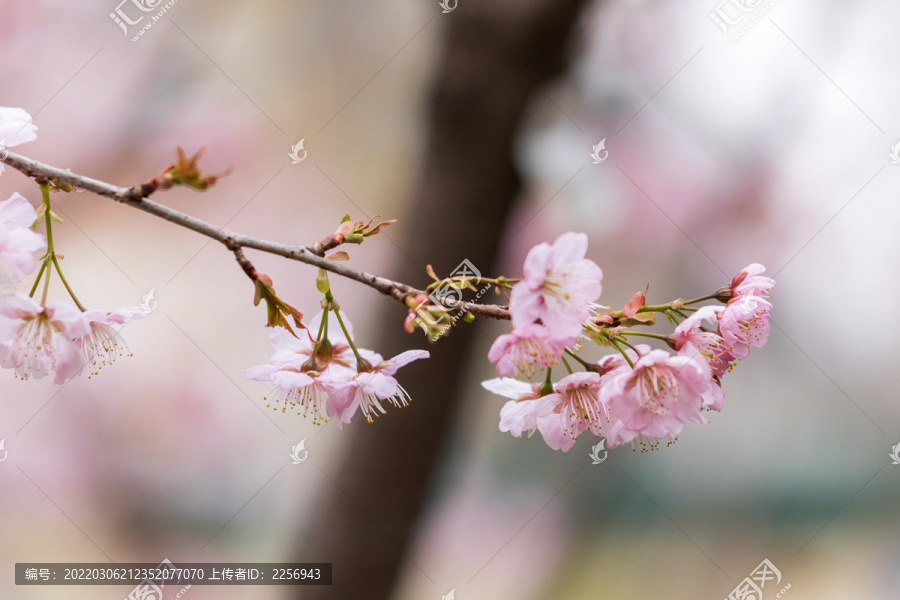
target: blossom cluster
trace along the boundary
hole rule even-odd
[[[673,442],[688,421],[706,424],[705,411],[721,411],[723,404],[722,377],[754,347],[762,347],[769,338],[770,293],[776,282],[763,275],[764,267],[755,263],[742,270],[727,286],[710,295],[693,301],[677,300],[666,305],[646,306],[643,293],[637,293],[622,311],[601,312],[606,308],[595,303],[602,292],[602,270],[586,257],[587,235],[572,232],[561,235],[552,246],[544,243],[532,248],[525,260],[523,279],[514,285],[509,298],[513,330],[497,338],[487,355],[501,377],[483,382],[485,389],[511,399],[500,411],[500,430],[518,437],[539,431],[550,448],[567,451],[584,431],[606,438],[609,449],[628,442],[644,450],[658,448],[660,441]],[[661,312],[678,326],[667,336],[634,331],[632,327],[655,323],[654,312]],[[586,339],[618,351],[591,363],[578,356]],[[666,343],[668,350],[628,342],[629,335],[656,338]],[[563,362],[569,374],[554,382],[551,377],[551,367]],[[527,382],[537,371],[547,371],[542,383]],[[720,305],[691,306],[706,300],[718,300]],[[585,370],[572,371],[570,361]]]
[[[309,329],[303,329],[297,336],[284,328],[275,328],[270,333],[270,339],[275,351],[269,363],[247,369],[245,373],[248,379],[270,383],[275,387],[271,395],[285,413],[290,408],[305,417],[311,414],[313,424],[319,425],[336,416],[341,429],[360,411],[369,423],[386,412],[384,402],[397,407],[405,407],[411,402],[409,395],[394,377],[399,368],[413,361],[429,357],[429,352],[422,350],[409,350],[387,360],[378,353],[356,346],[351,323],[344,312],[326,302],[328,307],[311,320],[318,325],[318,336],[312,336]]]
[[[40,379],[54,373],[56,384],[61,384],[81,373],[91,376],[126,352],[127,348],[113,326],[134,318],[146,317],[147,311],[139,307],[127,308],[113,313],[85,309],[73,301],[47,300],[47,289],[52,268],[61,274],[59,258],[48,245],[48,239],[33,229],[39,221],[39,214],[25,197],[15,193],[0,204],[0,284],[7,288],[20,283],[41,264],[40,270],[30,295],[8,291],[0,294],[0,366],[13,370],[22,379]],[[23,109],[0,107],[0,142],[7,147],[34,140],[36,127],[31,122],[31,118]],[[32,297],[44,275],[46,279],[42,300],[38,302]],[[41,214],[49,219],[51,214],[48,200],[41,208]]]
[[[411,332],[419,324],[434,342],[461,319],[474,320],[473,303],[447,303],[438,297],[441,290],[475,290],[475,283],[486,284],[502,294],[508,289],[511,332],[498,336],[487,354],[500,377],[482,383],[486,389],[510,399],[500,411],[500,430],[519,437],[539,431],[550,448],[567,451],[585,431],[605,437],[609,448],[629,443],[642,449],[656,449],[661,441],[674,442],[687,422],[708,423],[705,412],[723,410],[722,378],[755,347],[764,347],[769,334],[770,294],[775,285],[761,264],[752,263],[716,292],[693,300],[647,305],[645,292],[636,293],[620,311],[597,303],[603,291],[603,270],[587,257],[588,241],[586,234],[569,232],[529,250],[521,279],[484,279],[465,271],[441,282],[428,266],[435,283],[424,292],[392,281],[390,291],[409,290],[401,299],[410,309],[404,326]],[[53,376],[59,385],[82,373],[92,375],[128,350],[114,326],[148,315],[149,310],[135,306],[112,313],[84,308],[65,279],[51,233],[53,221],[61,222],[50,204],[50,191],[73,191],[71,184],[39,178],[43,201],[37,210],[19,193],[0,203],[0,283],[7,291],[0,293],[0,364],[24,379]],[[245,370],[247,378],[273,385],[272,401],[319,424],[336,417],[340,429],[359,412],[369,422],[387,412],[386,406],[405,407],[411,398],[394,376],[402,366],[430,355],[426,350],[409,350],[387,360],[375,352],[356,346],[352,325],[331,294],[327,268],[320,268],[315,287],[324,295],[322,312],[312,320],[317,334],[303,323],[303,314],[277,295],[271,278],[257,271],[243,254],[242,246],[227,245],[255,286],[254,304],[265,303],[274,353],[269,363]],[[177,160],[140,189],[161,191],[180,184],[204,191],[223,175],[204,175],[197,164],[203,150],[189,158],[179,147]],[[347,252],[325,253],[344,244],[359,244],[395,221],[352,221],[348,213],[334,234],[309,248],[309,252],[330,261],[349,260]],[[36,139],[36,128],[25,110],[0,107],[0,159],[10,147]],[[616,351],[590,362],[580,355],[587,342]],[[664,335],[639,329],[656,324],[657,313],[676,325],[672,333]],[[72,300],[47,298],[54,271]],[[23,282],[38,268],[28,295],[8,289]],[[667,348],[654,348],[633,338],[663,341]],[[568,373],[555,381],[552,372],[562,363]],[[505,307],[494,306],[488,315],[505,317]],[[46,235],[38,232],[42,221]]]

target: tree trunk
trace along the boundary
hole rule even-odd
[[[513,163],[512,148],[524,111],[540,87],[564,70],[569,39],[586,0],[488,0],[460,3],[458,10],[445,16],[446,44],[432,89],[429,142],[422,172],[409,203],[405,238],[396,241],[406,253],[433,264],[439,276],[446,276],[466,257],[484,274],[492,273],[494,258],[508,216],[521,190],[520,178]],[[305,599],[388,600],[408,559],[407,550],[428,494],[437,459],[448,438],[459,400],[465,360],[477,330],[462,322],[450,334],[431,348],[432,359],[412,364],[401,372],[401,382],[415,401],[405,410],[392,409],[374,425],[366,425],[358,414],[344,434],[353,436],[348,457],[331,485],[326,484],[311,532],[299,550],[299,559],[332,561],[335,569],[332,587],[307,587],[294,593]],[[379,339],[379,351],[387,358],[419,342],[401,330],[403,313],[390,306]],[[426,282],[425,274],[408,261],[399,261],[398,280],[416,284]]]

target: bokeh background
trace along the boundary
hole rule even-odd
[[[649,282],[651,301],[697,296],[715,290],[748,263],[761,261],[778,280],[770,341],[725,378],[726,406],[707,428],[690,424],[673,447],[647,454],[617,448],[602,465],[590,465],[590,435],[565,454],[497,431],[501,399],[482,390],[478,382],[494,375],[484,356],[505,324],[481,322],[468,326],[466,361],[452,366],[433,360],[407,368],[421,382],[449,368],[459,383],[434,462],[416,483],[424,492],[413,514],[392,515],[380,488],[343,493],[355,467],[394,460],[356,441],[362,428],[370,439],[436,398],[427,385],[415,385],[415,404],[370,426],[358,419],[343,430],[265,409],[266,386],[243,379],[244,368],[266,362],[271,353],[262,308],[252,307],[252,288],[227,251],[191,233],[91,194],[53,196],[68,225],[54,229],[68,276],[84,304],[111,310],[138,303],[153,289],[159,308],[122,331],[134,356],[64,386],[0,376],[0,434],[10,455],[0,467],[0,595],[4,600],[123,598],[129,587],[15,587],[14,562],[289,561],[335,561],[335,583],[366,577],[326,553],[339,546],[377,564],[380,549],[353,538],[360,518],[390,539],[395,519],[413,522],[387,593],[374,584],[370,598],[439,599],[453,589],[458,599],[723,598],[766,557],[780,569],[786,598],[894,598],[900,585],[900,468],[887,456],[900,439],[896,340],[900,330],[889,304],[897,294],[900,168],[888,154],[900,138],[898,59],[894,30],[900,7],[888,1],[763,3],[699,0],[566,2],[578,8],[563,43],[536,27],[514,44],[476,17],[488,13],[517,27],[540,2],[463,0],[446,15],[436,1],[263,0],[251,3],[180,0],[135,43],[109,18],[116,0],[4,0],[0,7],[0,104],[28,109],[39,129],[38,140],[15,151],[124,186],[147,180],[173,159],[175,146],[208,150],[201,164],[211,172],[234,166],[234,173],[206,194],[174,189],[157,200],[220,226],[287,243],[311,243],[332,232],[343,215],[399,217],[401,222],[351,252],[356,268],[389,275],[412,269],[425,284],[425,264],[454,265],[476,252],[461,242],[428,254],[410,241],[460,219],[417,193],[441,157],[442,138],[430,134],[434,111],[477,112],[481,104],[444,106],[431,100],[456,64],[477,72],[480,58],[452,54],[469,27],[487,53],[567,56],[567,67],[529,93],[507,149],[522,179],[503,227],[491,231],[497,259],[480,270],[517,276],[528,248],[568,230],[588,232],[591,256],[605,271],[604,303],[619,306]],[[406,347],[428,347],[423,338],[400,331],[405,310],[367,289],[332,278],[362,346],[382,350],[390,334]],[[282,294],[311,316],[319,309],[313,268],[250,252]],[[186,598],[303,598],[310,590],[194,586]],[[448,148],[446,169],[460,184],[489,170],[475,141],[470,153]],[[16,171],[0,177],[0,199],[18,191],[37,204],[40,190]],[[349,498],[345,527],[320,544],[334,494]],[[709,16],[718,8],[754,26],[733,42]],[[302,137],[309,155],[293,166],[287,152]],[[605,138],[609,160],[594,166],[588,153]],[[307,462],[291,466],[290,449],[305,438]],[[339,585],[308,597],[345,598]],[[462,219],[477,228],[478,210]]]

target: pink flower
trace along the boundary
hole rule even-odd
[[[765,267],[758,263],[752,263],[735,276],[730,283],[729,287],[734,296],[750,295],[757,296],[765,295],[768,291],[775,287],[776,282],[771,278],[760,275],[765,271]]]
[[[373,422],[372,417],[387,413],[380,401],[388,400],[396,407],[406,407],[411,399],[406,391],[393,376],[399,368],[415,360],[429,357],[429,352],[422,350],[412,350],[404,352],[385,362],[379,354],[363,349],[359,349],[361,356],[370,363],[370,369],[359,372],[350,380],[336,384],[331,391],[327,408],[328,417],[339,415],[338,427],[350,422],[357,409],[361,410],[368,422]]]
[[[98,374],[101,368],[112,364],[119,357],[129,351],[121,335],[112,326],[122,324],[131,319],[142,319],[151,313],[147,310],[138,306],[133,306],[111,313],[99,310],[87,310],[82,315],[89,325],[89,332],[84,336],[74,341],[81,349],[85,364],[89,370],[88,378]]]
[[[730,370],[735,359],[730,347],[720,335],[710,331],[706,331],[701,328],[703,321],[717,324],[719,315],[725,310],[722,306],[704,306],[680,324],[672,336],[678,355],[699,361],[708,369],[712,382],[708,390],[702,397],[702,404],[711,410],[722,411],[724,395],[721,385],[721,377]]]
[[[82,353],[74,341],[89,335],[90,327],[82,312],[70,302],[50,301],[43,307],[27,296],[20,294],[7,294],[0,297],[0,364],[5,368],[14,368],[21,379],[41,379],[51,372],[56,372],[55,383],[60,384],[77,375],[83,366]]]
[[[555,450],[560,449],[568,451],[582,432],[588,429],[596,435],[600,435],[603,423],[608,422],[609,412],[600,395],[600,391],[606,382],[606,378],[595,372],[576,372],[565,377],[554,385],[556,403],[551,413],[537,418],[537,426],[548,446]]]
[[[567,338],[580,335],[582,323],[590,316],[591,304],[601,295],[603,273],[599,266],[585,257],[588,241],[586,234],[569,232],[559,236],[552,246],[542,243],[532,248],[527,255],[524,266],[524,279],[515,285],[511,293],[510,310],[515,327],[527,325],[538,319],[552,332],[554,337]]]
[[[521,437],[524,431],[528,431],[530,436],[537,427],[537,419],[550,414],[558,402],[558,398],[553,394],[541,396],[539,391],[540,385],[527,383],[509,378],[498,378],[481,382],[484,388],[496,394],[513,399],[504,405],[500,412],[500,423],[499,427],[501,432],[509,432],[516,437]]]
[[[303,410],[296,413],[305,417],[311,412],[314,425],[326,422],[327,400],[330,392],[335,386],[349,382],[356,372],[349,367],[349,360],[353,355],[333,311],[329,311],[326,340],[327,344],[320,342],[314,366],[309,362],[316,342],[303,333],[295,337],[285,329],[275,328],[269,334],[275,351],[268,364],[246,369],[245,376],[252,380],[268,382],[274,385],[273,397],[275,402],[283,403],[282,412],[286,412],[289,405],[292,410],[299,406]],[[350,322],[342,311],[341,315],[352,339],[353,333]],[[323,310],[312,319],[312,323],[322,325]]]
[[[18,193],[14,193],[10,198],[0,203],[0,283],[18,283],[24,280],[25,276],[35,268],[35,252],[46,250],[46,242],[43,236],[33,231],[31,227],[37,219],[37,215],[30,202]]]
[[[310,338],[311,333],[309,328],[296,337],[283,328],[273,328],[269,333],[270,340],[275,350],[270,360],[270,364],[280,367],[292,366],[299,370],[302,365],[310,359],[316,341]],[[322,371],[330,364],[334,363],[345,367],[349,367],[353,354],[333,312],[329,310],[329,315],[327,327],[327,339],[330,345],[324,348],[320,347],[317,356],[317,370]],[[313,329],[318,330],[324,311],[320,311],[311,321]],[[350,334],[352,342],[353,334],[352,325],[346,315],[341,311],[341,316]],[[256,367],[252,367],[245,372],[250,379],[255,379],[249,375]]]
[[[520,375],[531,376],[535,371],[536,366],[544,369],[557,363],[565,347],[575,341],[574,337],[568,340],[553,337],[547,328],[537,324],[528,324],[515,327],[511,333],[499,336],[489,350],[488,357],[489,361],[497,364],[497,372],[502,377],[516,377]]]
[[[613,416],[613,424],[607,436],[609,449],[639,437],[641,444],[648,443],[654,448],[657,440],[678,436],[686,421],[706,422],[701,413],[703,395],[708,391],[711,381],[708,370],[704,369],[700,362],[684,356],[673,356],[664,350],[651,350],[635,362],[633,369],[626,365],[609,375],[610,379],[602,389],[601,397],[608,406]]]
[[[37,127],[31,123],[31,117],[27,112],[20,108],[0,107],[0,151],[4,148],[10,148],[26,142],[33,141],[37,137],[35,133]],[[0,162],[0,175],[5,172],[4,165]]]
[[[713,375],[720,379],[728,371],[734,358],[731,352],[731,346],[725,342],[724,338],[717,333],[703,330],[702,325],[704,321],[714,325],[718,323],[718,319],[725,308],[720,306],[704,306],[684,320],[676,329],[672,337],[674,341],[675,348],[679,355],[688,355],[692,358],[699,351],[700,357],[707,361]],[[686,349],[693,346],[693,351]]]
[[[554,450],[568,451],[582,432],[589,429],[596,434],[600,434],[603,423],[607,421],[608,412],[600,397],[602,375],[592,372],[578,372],[566,376],[553,386],[553,393],[541,396],[540,385],[527,383],[508,378],[492,379],[482,383],[484,388],[513,400],[504,405],[500,413],[500,430],[519,438],[527,430],[529,438],[535,429],[540,431],[547,445]]]
[[[719,332],[735,358],[742,359],[748,357],[750,345],[761,349],[767,341],[770,330],[769,321],[769,312],[772,308],[772,304],[760,296],[747,295],[736,297],[729,301],[724,310],[719,317]]]
[[[312,424],[318,425],[326,422],[327,400],[331,391],[337,386],[346,383],[352,378],[354,373],[351,369],[332,364],[322,372],[311,371],[303,372],[295,370],[291,367],[279,368],[273,365],[267,365],[255,368],[252,375],[248,372],[248,378],[263,381],[268,381],[275,385],[273,395],[276,402],[283,403],[282,412],[286,412],[289,405],[291,409],[302,408],[296,412],[305,418],[312,412]]]

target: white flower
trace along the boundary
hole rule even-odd
[[[33,231],[31,227],[37,218],[37,214],[27,199],[15,192],[10,198],[0,203],[0,283],[18,283],[24,280],[25,276],[35,268],[35,252],[46,250],[46,241],[43,236]]]
[[[0,107],[0,153],[5,149],[24,143],[35,140],[37,136],[35,132],[37,128],[31,121],[31,117],[27,112],[20,108]],[[0,175],[5,172],[4,165],[0,162]]]
[[[21,379],[31,378],[40,379],[52,372],[56,373],[55,383],[61,384],[78,374],[83,364],[81,351],[74,341],[88,334],[91,328],[81,312],[73,303],[61,301],[49,301],[43,306],[27,296],[20,294],[0,294],[0,366],[15,369]]]

